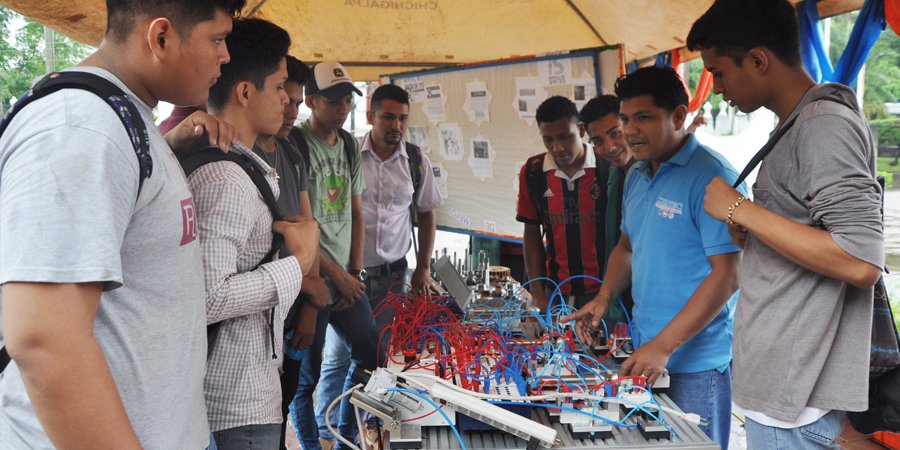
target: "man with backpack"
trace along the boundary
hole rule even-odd
[[[284,84],[284,90],[289,99],[284,108],[282,125],[276,135],[260,134],[257,138],[253,151],[275,169],[280,192],[278,203],[281,213],[286,216],[299,215],[313,220],[308,191],[308,172],[300,153],[287,138],[297,117],[299,105],[303,103],[303,88],[311,73],[310,69],[300,60],[289,55],[286,57],[287,79]],[[326,305],[329,294],[323,279],[319,275],[319,268],[317,262],[310,272],[304,274],[300,296],[288,314],[284,326],[286,334],[285,357],[282,367],[281,383],[282,395],[282,411],[285,421],[282,425],[282,449],[288,423],[288,407],[296,392],[302,358],[312,343],[318,311]],[[279,255],[286,257],[291,255],[284,245]]]
[[[351,109],[353,92],[361,96],[342,65],[332,60],[313,66],[313,75],[307,83],[305,101],[312,111],[312,116],[300,126],[302,137],[297,143],[309,171],[309,196],[314,216],[321,228],[320,251],[320,269],[328,284],[331,294],[328,305],[320,310],[316,322],[316,332],[308,356],[302,361],[300,381],[291,409],[298,438],[305,449],[319,449],[320,445],[312,397],[320,378],[320,369],[327,325],[331,324],[350,345],[352,359],[360,368],[371,370],[376,367],[376,348],[377,332],[371,308],[365,294],[363,257],[364,227],[361,196],[365,186],[356,139],[342,129]],[[340,433],[349,440],[354,436],[355,422],[353,410],[345,399],[341,408]]]
[[[219,141],[217,121],[204,121],[205,113],[190,117],[167,141],[153,124],[152,108],[161,100],[186,105],[203,103],[229,55],[223,40],[232,28],[231,17],[242,9],[244,1],[191,1],[121,0],[106,2],[107,30],[100,48],[75,69],[43,79],[31,93],[39,98],[42,88],[61,80],[82,80],[25,106],[9,121],[0,141],[0,281],[2,288],[2,341],[12,360],[0,376],[0,441],[3,447],[47,449],[55,447],[137,449],[205,448],[210,441],[203,395],[206,346],[202,264],[192,196],[167,142],[176,147],[194,139],[195,126],[207,127],[209,141]],[[98,96],[89,86],[107,86],[118,94]]]
[[[195,201],[206,284],[207,321],[211,326],[205,388],[210,423],[218,449],[278,449],[283,419],[280,374],[283,357],[283,329],[285,319],[301,288],[302,274],[309,272],[316,258],[318,233],[315,221],[301,217],[288,218],[292,223],[283,221],[275,199],[280,193],[275,171],[242,143],[255,141],[260,133],[275,135],[282,125],[284,105],[289,101],[283,87],[287,76],[285,59],[290,43],[287,32],[271,23],[260,19],[237,19],[226,40],[232,60],[223,66],[219,81],[209,90],[208,112],[234,125],[239,139],[227,156],[212,148],[184,156],[182,160]],[[288,254],[283,258],[275,257],[282,241],[275,232],[281,235]],[[219,159],[201,163],[194,162],[206,155]]]
[[[443,202],[437,191],[430,161],[418,147],[403,140],[406,133],[410,105],[408,92],[394,84],[386,84],[377,88],[371,96],[367,120],[374,128],[360,139],[361,155],[366,187],[362,197],[365,220],[364,262],[366,273],[366,293],[375,316],[379,338],[378,356],[383,363],[389,351],[389,334],[384,332],[394,319],[394,310],[383,307],[384,299],[391,293],[403,294],[406,290],[408,267],[406,256],[412,244],[413,217],[417,220],[419,230],[417,260],[410,283],[418,295],[428,294],[430,287],[430,266],[436,228],[436,210]],[[320,436],[327,439],[331,434],[324,425],[324,417],[327,405],[343,391],[353,385],[350,375],[353,371],[347,344],[329,327],[323,356],[321,380],[317,397],[316,413]],[[337,421],[337,411],[333,410],[331,421]]]
[[[534,303],[544,313],[548,307],[548,296],[555,288],[536,278],[546,277],[558,283],[574,278],[560,287],[562,297],[580,307],[592,299],[600,289],[600,284],[587,276],[599,279],[605,271],[607,240],[605,227],[607,204],[607,187],[610,165],[606,161],[598,160],[594,152],[590,151],[582,140],[586,133],[576,106],[569,98],[554,96],[544,101],[536,110],[536,118],[546,151],[529,158],[520,171],[516,221],[524,223],[523,242],[524,257]],[[544,248],[544,234],[547,240],[547,249]]]
[[[706,68],[713,74],[714,90],[747,114],[764,106],[780,118],[773,147],[761,164],[751,202],[720,178],[707,185],[704,209],[714,218],[728,223],[732,239],[745,250],[740,268],[740,297],[734,325],[734,404],[746,417],[748,448],[832,448],[845,423],[846,411],[866,411],[874,285],[879,278],[884,260],[880,189],[875,177],[875,156],[872,135],[851,89],[835,83],[816,85],[801,63],[798,22],[794,8],[787,0],[717,0],[693,26],[686,41],[692,50],[700,50]]]

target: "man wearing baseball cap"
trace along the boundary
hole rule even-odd
[[[313,75],[306,85],[305,103],[312,111],[312,116],[300,126],[301,138],[297,144],[306,162],[309,173],[308,192],[314,216],[321,228],[320,249],[321,272],[329,286],[329,304],[318,312],[315,335],[309,356],[302,361],[300,381],[291,408],[295,429],[305,450],[318,450],[320,446],[312,395],[319,381],[326,327],[329,323],[351,347],[351,358],[359,368],[370,369],[376,368],[376,349],[377,331],[371,308],[365,293],[365,272],[363,264],[364,227],[361,196],[366,184],[361,169],[359,148],[356,139],[342,128],[352,106],[352,95],[363,95],[353,84],[345,68],[337,62],[320,62],[313,69]],[[353,437],[354,421],[352,407],[342,405],[338,431],[349,440]]]

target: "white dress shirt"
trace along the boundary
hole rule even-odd
[[[366,188],[362,196],[363,211],[365,222],[364,266],[369,267],[393,262],[405,257],[411,247],[411,229],[410,206],[413,200],[414,189],[405,142],[401,142],[394,153],[384,161],[374,152],[370,136],[370,132],[360,139],[362,166],[366,184]],[[435,184],[433,170],[430,162],[423,151],[422,156],[423,174],[420,188],[416,202],[417,213],[429,212],[441,205],[442,201]]]

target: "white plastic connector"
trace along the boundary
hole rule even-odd
[[[634,392],[624,392],[619,395],[620,398],[625,401],[631,404],[626,403],[626,405],[632,407],[644,404],[650,401],[652,397],[648,392],[644,391],[638,391]]]
[[[707,422],[697,414],[693,413],[686,413],[681,417],[688,422],[696,425],[705,426]]]

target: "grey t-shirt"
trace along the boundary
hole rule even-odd
[[[867,408],[868,363],[872,314],[873,288],[860,289],[796,265],[754,237],[751,232],[746,242],[740,270],[741,286],[734,327],[734,366],[733,399],[740,406],[782,421],[793,422],[805,407],[833,410],[859,411]],[[853,92],[841,85],[827,84],[811,88],[791,115],[800,114],[796,122],[777,144],[762,164],[753,192],[755,203],[788,219],[828,231],[836,244],[851,255],[879,267],[884,263],[882,224],[880,209],[880,188],[876,182],[873,143],[869,129],[857,107]],[[833,101],[822,101],[826,96],[851,105],[853,109]]]
[[[95,337],[105,357],[129,419],[144,449],[200,449],[208,446],[209,434],[203,392],[206,352],[204,287],[201,255],[191,195],[178,162],[153,123],[151,109],[126,89],[148,127],[153,165],[152,175],[145,181],[138,197],[138,161],[121,120],[102,99],[84,90],[64,90],[34,102],[17,116],[0,141],[0,282],[103,283],[104,289],[94,324]],[[52,448],[31,406],[17,366],[13,361],[0,378],[0,446],[7,448]],[[81,68],[111,80],[124,89],[124,85],[107,72],[96,68]]]
[[[308,191],[307,181],[308,175],[305,164],[299,154],[286,139],[275,138],[276,147],[274,153],[268,153],[255,144],[252,151],[259,156],[271,166],[275,167],[279,179],[278,181],[280,193],[277,203],[282,214],[285,218],[301,214],[299,193]],[[282,259],[291,255],[285,246],[281,247],[279,254]],[[295,152],[294,160],[286,152]],[[296,160],[296,165],[291,161]]]

